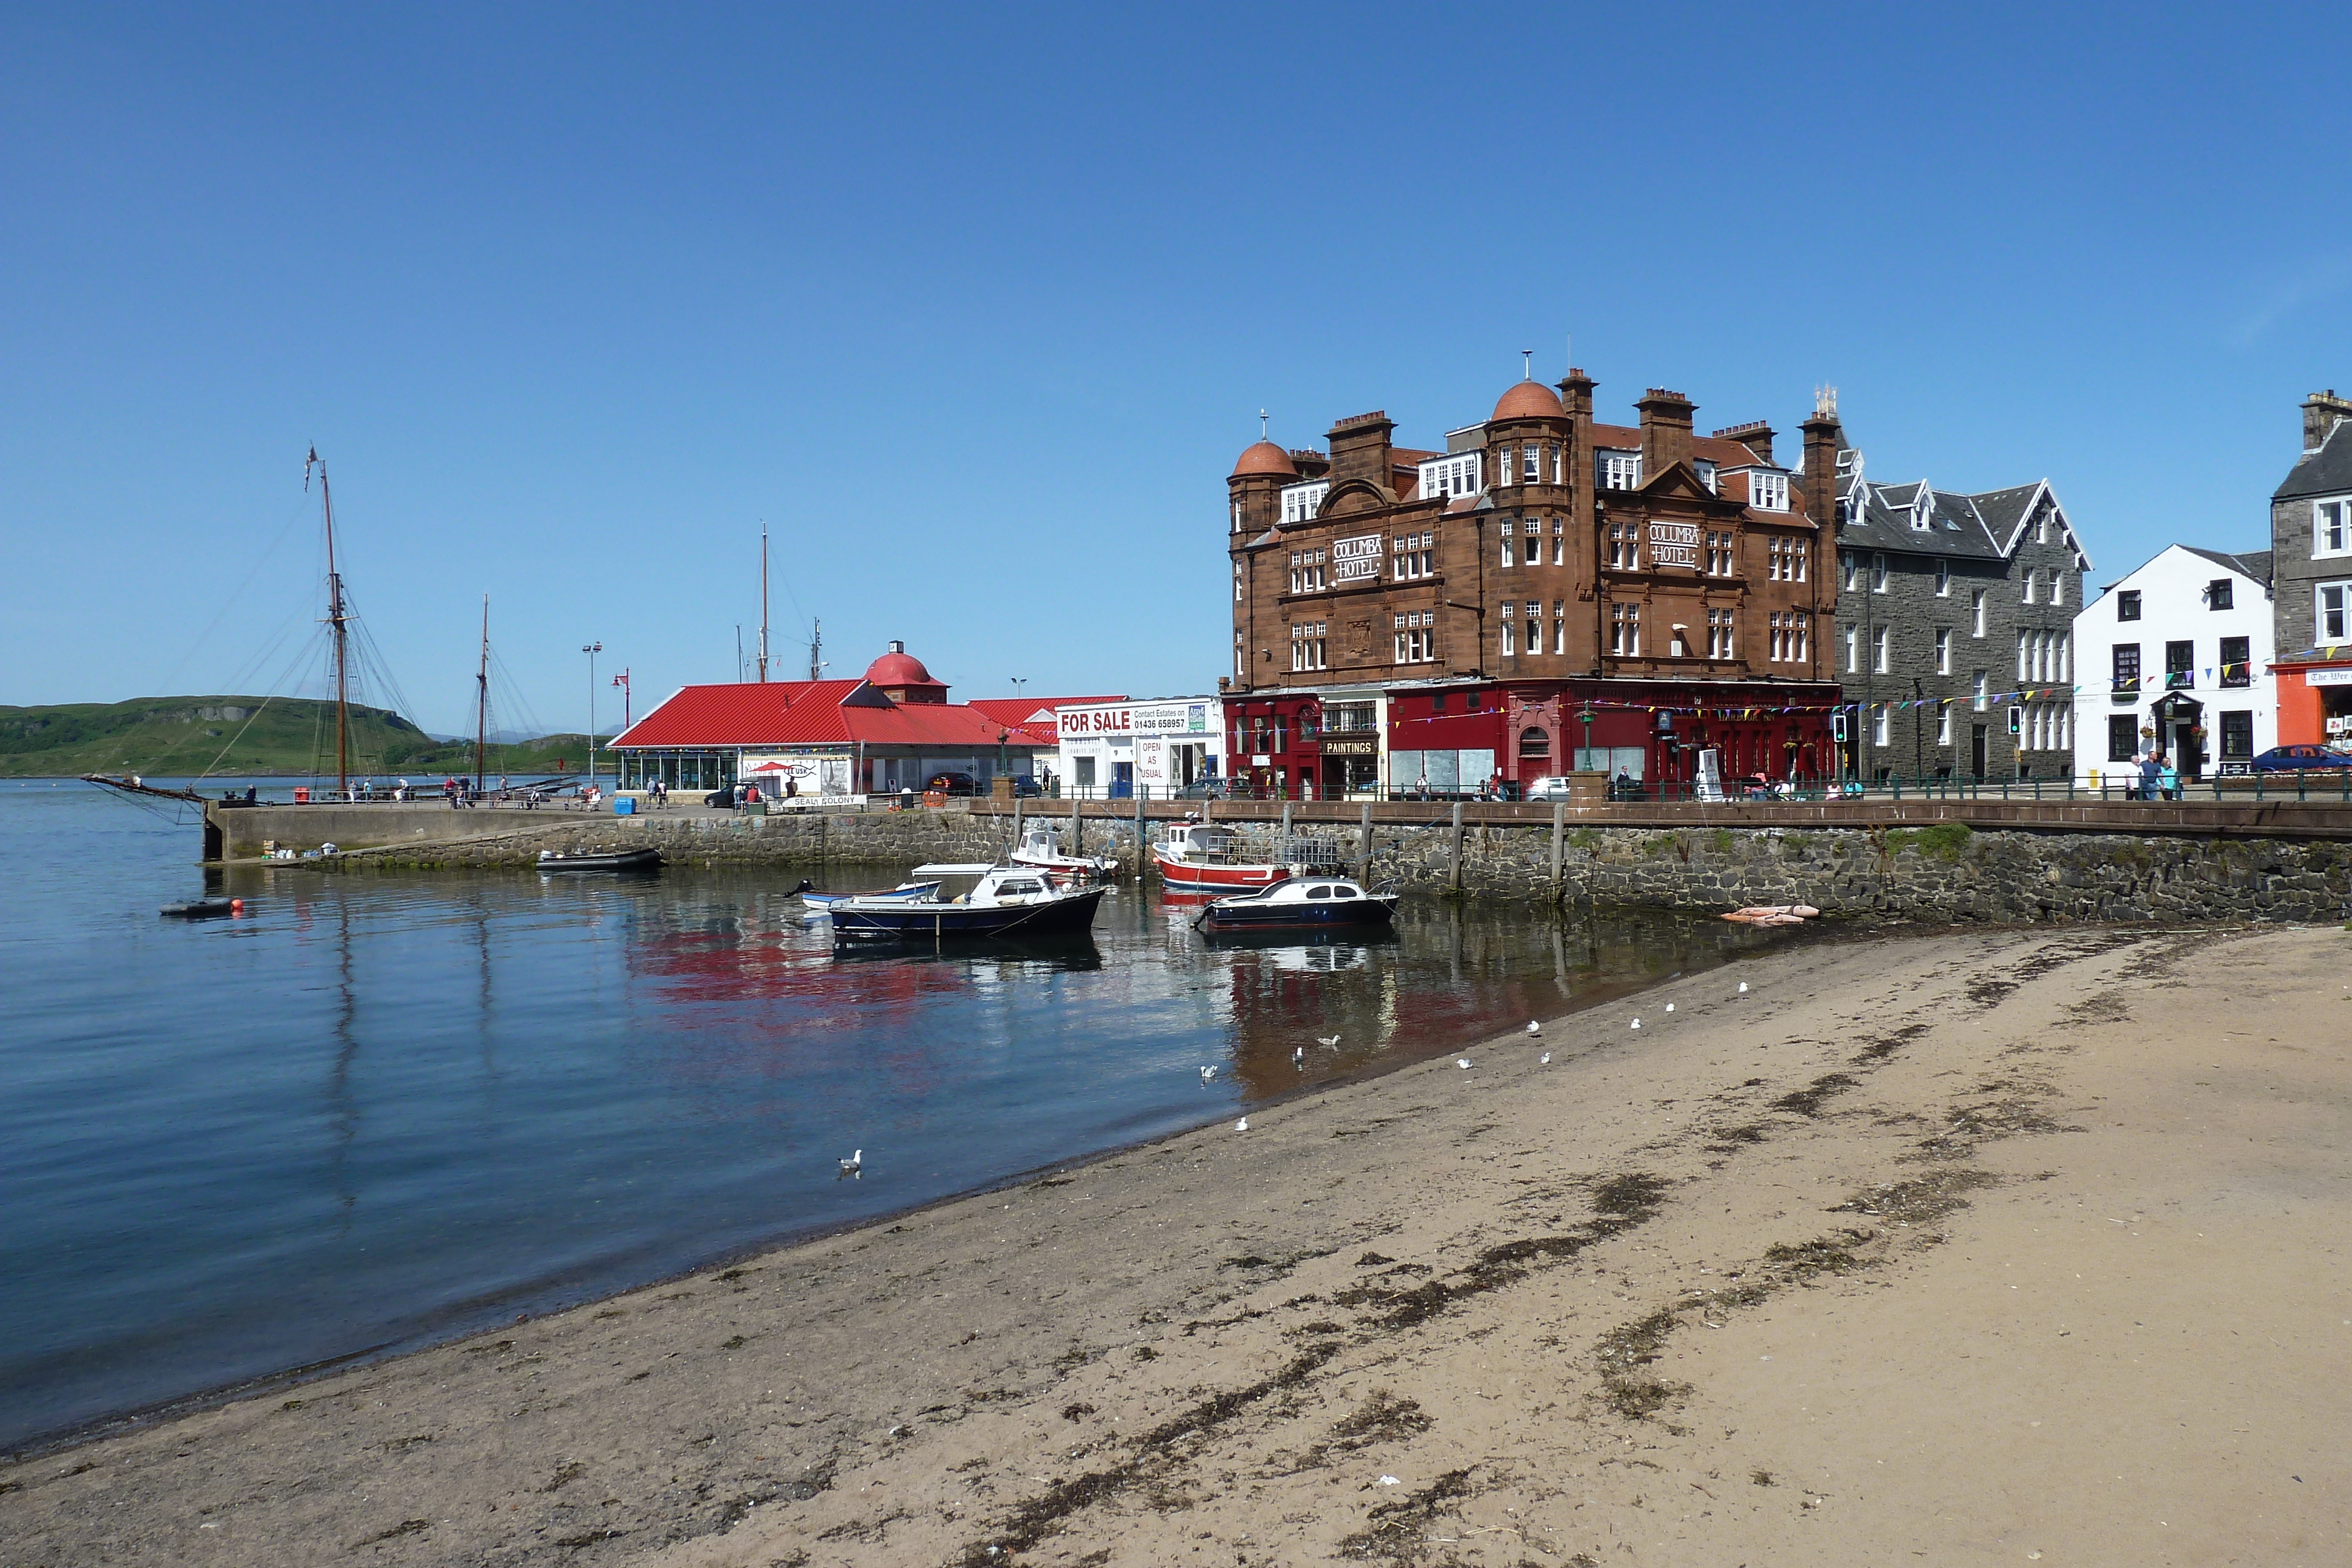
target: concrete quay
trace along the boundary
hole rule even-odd
[[[1322,840],[1335,858],[1361,875],[1454,895],[1506,897],[1565,906],[1604,903],[1713,910],[1749,904],[1811,904],[1833,915],[2014,923],[2097,920],[2342,921],[2352,915],[2352,810],[2321,802],[2044,802],[1955,800],[1720,805],[1640,802],[1584,805],[1291,802],[1289,831]],[[799,866],[994,859],[1013,843],[1017,817],[1011,806],[983,800],[936,809],[797,810],[751,816],[695,807],[635,816],[434,806],[218,808],[228,863],[250,859],[265,838],[302,849],[334,841],[341,853],[298,863],[322,870],[528,868],[541,853],[656,848],[673,864]],[[1201,811],[1196,802],[1023,802],[1019,816],[1076,823],[1083,849],[1136,865],[1139,830]],[[1274,857],[1286,815],[1281,802],[1215,802],[1208,814],[1235,831],[1244,857]]]

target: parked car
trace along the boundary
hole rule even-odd
[[[1042,786],[1034,775],[1015,775],[1013,789],[1017,798],[1032,799],[1043,797],[1044,792]]]
[[[1530,803],[1570,800],[1570,781],[1566,776],[1548,776],[1538,779],[1527,786],[1526,798]]]
[[[944,793],[952,796],[972,796],[982,792],[972,774],[961,771],[950,771],[931,776],[926,786],[926,792]]]
[[[2352,754],[2318,745],[2301,744],[2275,747],[2252,758],[2252,767],[2255,772],[2294,771],[2308,769],[2339,769],[2352,767]]]
[[[1213,800],[1225,799],[1230,789],[1226,781],[1214,778],[1204,778],[1190,785],[1181,787],[1175,791],[1173,799]]]
[[[730,809],[737,804],[736,786],[729,786],[707,793],[703,798],[706,807],[725,808]]]

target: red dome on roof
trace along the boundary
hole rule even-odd
[[[1556,393],[1546,384],[1528,379],[1515,384],[1506,392],[1496,404],[1491,418],[1496,421],[1538,417],[1563,417],[1564,410]]]
[[[1238,459],[1233,473],[1234,477],[1268,475],[1294,478],[1297,477],[1297,468],[1286,452],[1270,440],[1261,440],[1244,450]]]
[[[915,686],[940,686],[920,661],[904,652],[903,643],[893,642],[890,650],[869,665],[865,679],[876,688],[890,689]]]

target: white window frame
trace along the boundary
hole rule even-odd
[[[1313,521],[1319,508],[1320,503],[1329,488],[1329,481],[1311,481],[1283,487],[1280,492],[1283,522],[1286,526]]]
[[[1885,747],[1889,746],[1891,727],[1890,705],[1882,703],[1874,706],[1872,743],[1874,747]]]
[[[1888,591],[1889,570],[1887,556],[1883,552],[1874,552],[1871,564],[1872,580],[1872,593],[1884,593]]]
[[[1789,476],[1784,473],[1751,469],[1748,476],[1750,508],[1765,511],[1784,512],[1790,510],[1789,493]]]
[[[1949,628],[1937,628],[1935,634],[1935,662],[1936,673],[1940,675],[1949,675],[1951,672],[1950,649],[1951,632]]]
[[[1873,642],[1873,673],[1885,674],[1890,672],[1890,628],[1882,625],[1874,629]]]
[[[2039,571],[2039,568],[2029,568],[2022,580],[2021,586],[2021,603],[2032,604],[2036,601]]]
[[[1988,670],[1979,669],[1974,672],[1971,704],[1973,712],[1988,712],[1990,689]]]
[[[2313,502],[2313,541],[2312,559],[2318,559],[2352,554],[2352,497],[2338,497]]]
[[[1938,719],[1936,743],[1940,747],[1949,747],[1952,743],[1952,716],[1953,704],[1948,699],[1937,703]]]
[[[1971,591],[1971,636],[1980,639],[1986,635],[1987,615],[1987,590],[1978,589]]]
[[[1859,628],[1849,626],[1846,630],[1846,669],[1848,673],[1860,674],[1860,653]]]
[[[1938,560],[1937,564],[1937,573],[1935,592],[1937,597],[1948,597],[1950,591],[1951,578],[1948,561]]]
[[[1601,455],[1601,488],[1630,490],[1639,488],[1642,483],[1642,457],[1639,453],[1604,452]]]
[[[1475,496],[1480,491],[1482,455],[1475,452],[1450,455],[1423,462],[1420,466],[1420,497],[1424,499],[1440,497]]]
[[[2314,583],[2314,646],[2335,646],[2352,642],[2352,580]],[[2331,629],[2328,623],[2328,598],[2331,593],[2336,596],[2335,626]]]

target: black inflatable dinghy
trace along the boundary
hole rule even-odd
[[[236,901],[225,897],[204,899],[162,906],[158,913],[163,916],[186,918],[203,918],[230,915],[235,913]]]

